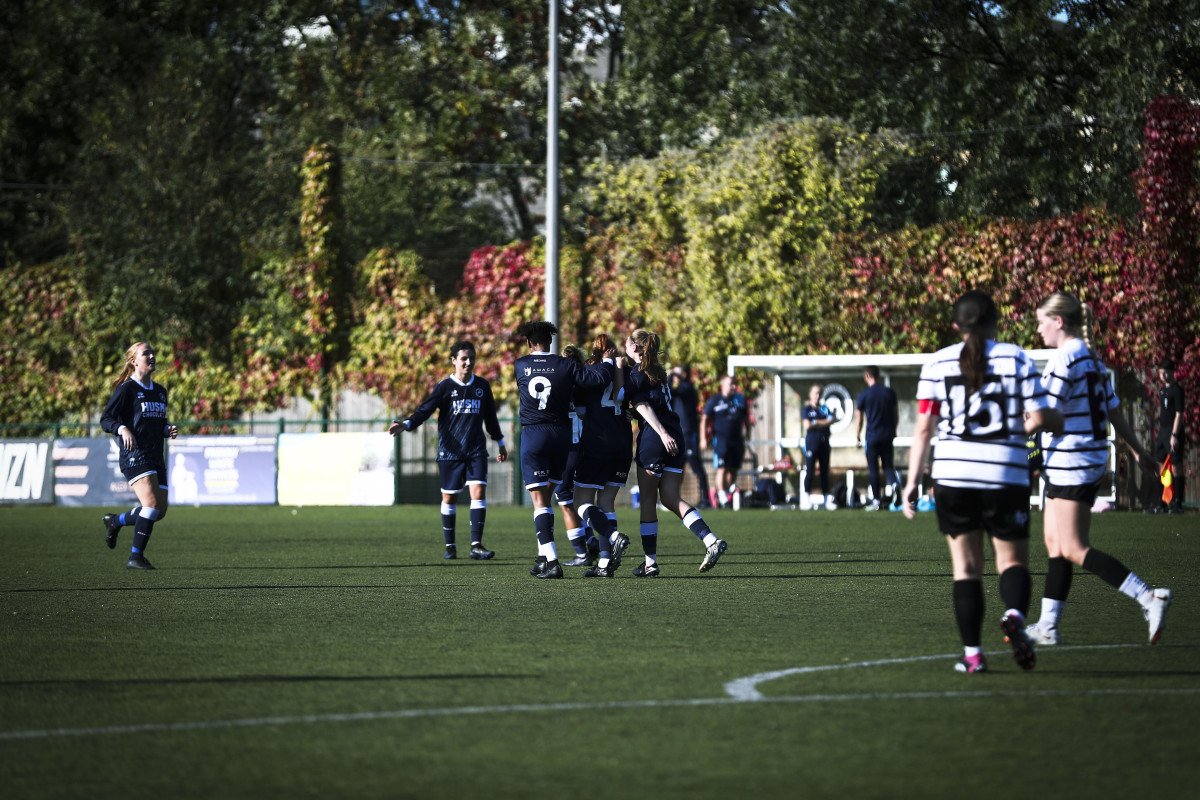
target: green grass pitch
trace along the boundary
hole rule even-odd
[[[663,578],[637,581],[629,572],[641,557],[634,511],[621,510],[621,528],[635,534],[625,564],[613,580],[584,580],[576,567],[561,581],[536,581],[527,574],[536,552],[529,509],[489,508],[486,544],[498,553],[493,561],[442,560],[437,506],[384,508],[174,508],[156,530],[148,554],[157,571],[124,570],[132,530],[124,529],[116,552],[104,548],[100,509],[0,508],[0,782],[6,798],[522,798],[526,797],[793,798],[1196,796],[1200,745],[1200,515],[1105,514],[1094,517],[1093,542],[1175,597],[1161,645],[1149,647],[1140,607],[1093,576],[1077,570],[1060,648],[1040,648],[1034,672],[1019,671],[1002,640],[996,577],[987,575],[989,674],[963,677],[951,669],[960,647],[952,613],[948,553],[931,513],[910,522],[890,512],[713,511],[706,518],[730,548],[713,572],[699,574],[702,546],[671,516],[662,517],[659,547]],[[1046,564],[1036,513],[1032,568],[1036,616]],[[459,541],[465,557],[467,518],[461,513]],[[569,552],[558,518],[559,553]]]

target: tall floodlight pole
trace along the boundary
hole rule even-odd
[[[545,319],[558,325],[559,234],[558,144],[559,71],[558,66],[558,0],[549,0],[549,32],[546,183],[545,201],[546,207]]]

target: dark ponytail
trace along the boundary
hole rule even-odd
[[[966,380],[969,394],[978,391],[982,386],[987,364],[986,349],[987,335],[998,322],[998,314],[994,302],[988,293],[977,290],[973,290],[966,293],[955,302],[953,309],[953,319],[956,329],[965,336],[959,359],[960,372]]]

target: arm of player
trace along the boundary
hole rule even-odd
[[[922,474],[930,440],[935,427],[934,415],[935,411],[923,410],[918,416],[913,436],[913,443],[909,451],[909,460],[906,484],[902,492],[902,512],[907,519],[914,519],[916,515],[916,497],[919,479]]]
[[[674,455],[678,453],[680,449],[680,444],[666,430],[651,405],[643,403],[636,406],[636,409],[643,420],[652,428],[662,441],[669,455]]]
[[[442,400],[441,383],[431,393],[417,408],[413,413],[406,418],[393,420],[389,426],[388,432],[394,436],[403,431],[414,431],[434,413],[438,408]]]
[[[1109,412],[1109,419],[1118,437],[1128,445],[1134,456],[1136,462],[1148,475],[1157,478],[1161,472],[1162,464],[1157,462],[1139,441],[1131,425],[1119,408],[1111,408]]]

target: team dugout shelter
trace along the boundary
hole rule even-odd
[[[921,368],[934,357],[934,353],[909,353],[905,354],[847,355],[736,355],[727,357],[727,373],[736,379],[738,371],[755,371],[769,376],[760,407],[766,410],[771,439],[764,443],[771,447],[776,461],[788,456],[798,469],[803,467],[804,434],[801,412],[813,383],[822,385],[821,401],[833,412],[836,421],[831,428],[831,471],[854,470],[857,476],[856,487],[866,487],[865,456],[857,445],[854,426],[855,398],[867,388],[862,371],[872,364],[880,369],[880,381],[896,391],[898,399],[898,426],[895,441],[895,466],[904,478],[917,415],[916,393]],[[1116,454],[1114,433],[1109,427],[1109,468],[1102,483],[1099,499],[1116,503]],[[1054,350],[1042,349],[1028,351],[1041,371]],[[1041,505],[1043,486],[1036,486],[1031,499],[1035,505]]]

